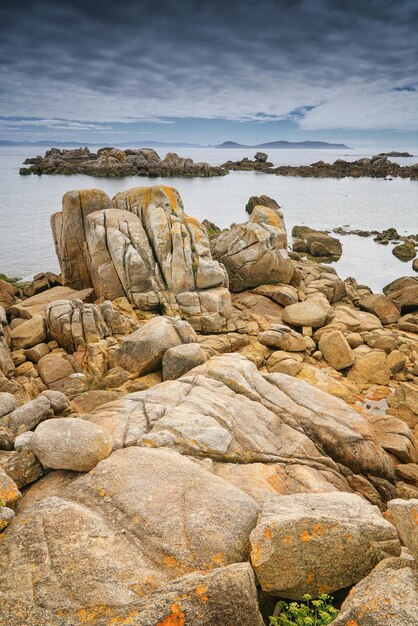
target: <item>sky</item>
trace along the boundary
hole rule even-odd
[[[0,139],[20,141],[27,140],[75,141],[107,145],[149,141],[190,142],[208,145],[230,140],[251,144],[281,139],[293,141],[318,140],[341,142],[357,146],[375,143],[394,150],[418,145],[418,0],[174,0],[65,0],[20,2],[3,2],[0,11]]]

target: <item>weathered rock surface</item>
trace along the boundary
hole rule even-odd
[[[299,600],[307,593],[314,596],[325,592],[329,593],[356,583],[366,576],[378,561],[388,556],[398,556],[401,550],[394,526],[384,519],[379,510],[368,503],[359,496],[351,494],[330,493],[326,494],[298,494],[290,496],[270,496],[265,503],[256,527],[251,534],[251,560],[263,590],[278,596]]]
[[[139,310],[163,310],[166,315],[178,315],[189,320],[195,328],[204,332],[218,332],[226,326],[231,312],[230,296],[226,288],[227,278],[225,271],[212,257],[205,229],[198,221],[186,215],[178,192],[171,187],[157,186],[136,188],[117,194],[113,199],[103,198],[103,206],[96,206],[94,193],[91,203],[87,195],[85,201],[86,205],[82,217],[77,207],[68,209],[77,221],[80,240],[71,230],[63,231],[56,248],[60,264],[69,268],[63,275],[64,284],[83,286],[94,285],[96,296],[111,300],[124,296]],[[67,207],[65,200],[62,213],[56,214],[55,221],[63,220]],[[84,255],[80,261],[80,246]]]
[[[382,294],[371,294],[364,297],[359,300],[358,305],[361,309],[377,316],[384,325],[389,324],[396,323],[400,316],[399,309],[394,305],[392,301]]]
[[[325,360],[336,370],[341,370],[351,366],[354,362],[354,354],[349,344],[341,331],[335,330],[322,335],[318,343],[318,348],[322,353]]]
[[[130,394],[91,413],[86,419],[104,427],[111,433],[115,448],[135,445],[155,447],[172,447],[188,455],[238,463],[297,463],[329,472],[339,480],[344,480],[334,462],[343,464],[356,473],[380,475],[393,480],[393,466],[389,458],[379,445],[375,443],[372,426],[346,403],[319,390],[302,381],[283,374],[260,374],[253,363],[240,355],[232,354],[213,358],[176,381],[167,381],[148,390]]]
[[[229,287],[231,291],[238,292],[267,283],[274,284],[282,283],[287,284],[291,281],[294,271],[293,265],[287,254],[287,236],[282,213],[264,206],[257,206],[252,209],[250,220],[243,224],[233,224],[229,230],[223,232],[211,242],[211,249],[214,259],[225,266],[229,279]]]
[[[252,499],[234,486],[173,451],[131,448],[115,453],[86,475],[56,486],[60,496],[38,493],[38,500],[22,511],[5,537],[0,550],[9,567],[0,573],[0,589],[15,602],[29,602],[48,610],[60,609],[73,616],[80,615],[80,611],[95,606],[109,607],[110,615],[127,617],[136,604],[140,606],[145,618],[160,615],[163,620],[171,615],[163,590],[168,582],[177,579],[174,588],[179,590],[179,608],[187,615],[196,604],[180,596],[189,589],[178,578],[189,573],[196,582],[195,593],[208,598],[208,604],[216,614],[217,601],[220,610],[224,605],[223,580],[237,590],[241,584],[246,591],[241,600],[246,603],[255,624],[261,624],[254,600],[255,596],[254,581],[247,565],[233,566],[230,573],[216,569],[247,559],[249,549],[248,536],[255,523],[259,507]],[[214,581],[203,588],[196,570],[214,570]],[[162,612],[158,615],[154,592],[161,592]],[[33,594],[30,572],[39,581]],[[151,593],[149,603],[153,610],[147,615],[147,602],[142,601]],[[40,558],[47,546],[50,557],[47,561]],[[138,624],[156,623],[138,620]],[[240,617],[242,624],[248,624],[244,617]]]
[[[342,245],[339,240],[322,231],[318,231],[305,226],[295,226],[292,230],[292,236],[294,240],[292,248],[294,252],[301,252],[308,253],[315,257],[332,257],[336,259],[340,258],[342,254]]]
[[[342,605],[339,616],[331,623],[335,626],[381,626],[385,624],[392,626],[415,626],[418,612],[418,589],[417,578],[418,572],[416,564],[412,559],[402,558],[387,558],[380,562],[367,577],[362,580],[351,590],[349,595]]]
[[[388,508],[403,543],[411,552],[414,558],[418,561],[418,499],[405,500],[399,499],[393,499],[388,504]]]
[[[13,350],[17,350],[31,347],[43,342],[46,340],[46,333],[45,322],[42,316],[36,315],[13,329],[10,334],[11,338],[11,345]]]
[[[164,354],[162,362],[163,376],[163,380],[173,380],[178,378],[193,368],[202,364],[206,361],[206,355],[198,343],[189,343],[169,348]]]
[[[317,328],[323,326],[327,319],[329,312],[329,304],[327,308],[318,301],[306,300],[306,301],[286,306],[283,312],[282,319],[285,323],[296,326],[305,326]]]
[[[37,427],[30,441],[30,448],[45,468],[58,469],[64,469],[76,471],[87,472],[93,468],[102,460],[108,457],[112,448],[112,441],[108,431],[92,423],[80,419],[70,418],[50,419],[44,422]]]
[[[169,348],[189,343],[197,343],[197,336],[190,324],[178,318],[166,317],[155,317],[126,338],[122,343],[116,354],[116,364],[129,371],[135,372],[138,377],[161,368],[164,354]]]
[[[299,333],[282,324],[274,324],[269,327],[269,329],[261,333],[258,338],[259,342],[269,347],[291,352],[300,352],[306,350],[306,345],[305,338]]]
[[[379,350],[373,350],[365,354],[357,355],[356,356],[354,363],[348,374],[348,379],[359,384],[369,384],[388,385],[390,378],[390,370],[387,364],[387,358],[384,352]]]

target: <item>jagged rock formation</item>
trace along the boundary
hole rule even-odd
[[[211,241],[211,249],[214,259],[225,265],[229,278],[229,286],[231,291],[238,292],[267,283],[271,284],[290,283],[294,272],[294,267],[287,253],[287,236],[282,212],[268,207],[259,205],[252,208],[250,219],[246,223],[237,225],[233,224],[228,231],[224,231]]]
[[[168,315],[179,315],[188,320],[196,329],[208,332],[216,332],[226,327],[231,313],[226,273],[220,264],[212,259],[207,237],[204,229],[198,221],[186,215],[178,192],[168,186],[135,188],[118,194],[111,200],[95,191],[72,192],[64,197],[62,214],[54,214],[52,221],[57,253],[62,269],[63,283],[78,288],[85,288],[93,284],[97,296],[112,300],[124,296],[138,309],[148,311],[162,311]],[[59,224],[72,224],[67,230]]]
[[[229,173],[224,168],[194,161],[190,158],[183,158],[174,153],[168,153],[162,160],[155,150],[147,148],[122,150],[113,148],[100,148],[97,153],[91,153],[88,147],[76,149],[62,149],[53,148],[45,152],[44,157],[27,158],[23,163],[30,166],[21,168],[19,173],[23,175],[36,174],[83,174],[100,177],[143,176],[154,177],[160,176],[165,177],[171,176],[184,177],[202,177],[221,176]]]

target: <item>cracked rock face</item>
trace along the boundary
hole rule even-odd
[[[157,310],[167,315],[178,315],[189,320],[196,330],[203,332],[218,332],[227,327],[227,321],[231,315],[231,304],[226,273],[222,265],[213,260],[205,230],[199,222],[185,214],[180,196],[175,188],[161,186],[139,187],[117,194],[111,201],[104,193],[97,202],[96,190],[90,190],[91,204],[87,192],[71,192],[64,197],[63,212],[54,215],[52,221],[57,253],[63,273],[64,284],[95,288],[96,296],[112,300],[124,296],[138,309],[149,311]],[[72,229],[63,225],[68,222],[74,223]]]
[[[234,354],[215,357],[176,380],[162,383],[148,390],[130,394],[93,412],[85,418],[108,429],[113,438],[115,449],[134,445],[156,447],[170,447],[192,456],[233,463],[267,463],[296,464],[325,473],[331,489],[334,482],[351,490],[337,466],[339,462],[357,474],[372,474],[392,479],[394,470],[391,459],[375,441],[372,426],[363,417],[344,402],[317,389],[298,379],[282,374],[260,374],[254,364],[241,355]]]
[[[231,291],[238,292],[265,284],[290,284],[294,271],[294,266],[287,253],[287,236],[282,213],[264,206],[255,206],[252,210],[250,220],[242,224],[233,224],[229,230],[223,232],[211,241],[211,249],[214,258],[225,266],[229,279],[229,286]]]

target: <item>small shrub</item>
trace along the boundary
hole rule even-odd
[[[321,594],[318,599],[314,599],[307,593],[303,598],[304,602],[291,602],[279,601],[279,614],[274,617],[270,617],[270,626],[326,626],[332,622],[336,617],[339,611],[332,606],[333,598],[326,594]]]

